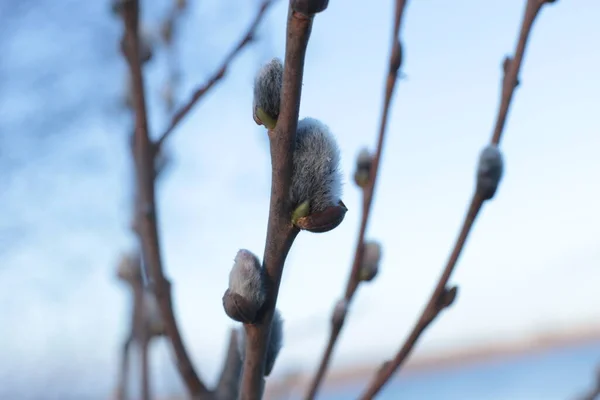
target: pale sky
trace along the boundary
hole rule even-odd
[[[461,287],[457,303],[426,332],[417,352],[452,348],[590,322],[599,318],[600,250],[599,118],[600,68],[598,19],[600,3],[590,0],[560,1],[544,10],[535,24],[501,147],[505,157],[505,175],[495,198],[483,210],[451,281]],[[404,79],[398,82],[368,237],[379,240],[385,249],[378,279],[358,291],[335,355],[333,367],[364,361],[375,362],[388,358],[398,348],[426,302],[451,249],[472,191],[478,152],[489,140],[498,107],[502,58],[513,51],[525,1],[409,1],[402,34],[405,50]],[[134,243],[127,230],[131,172],[125,138],[127,125],[91,118],[84,125],[72,128],[73,135],[3,181],[0,189],[2,256],[0,275],[0,383],[9,381],[24,397],[51,381],[56,393],[73,394],[72,378],[88,393],[110,390],[115,383],[118,347],[122,340],[129,306],[125,289],[114,280],[114,268],[120,254]],[[232,65],[226,78],[183,122],[168,143],[176,160],[159,188],[161,242],[167,274],[173,279],[176,311],[185,342],[203,379],[214,382],[232,323],[223,312],[221,300],[235,253],[245,247],[262,257],[269,201],[270,165],[266,132],[256,127],[251,115],[253,74],[259,66],[274,56],[283,57],[287,1],[279,1],[260,30],[262,45],[250,48]],[[351,179],[356,154],[364,146],[374,147],[380,115],[392,20],[392,0],[363,5],[364,1],[331,1],[328,10],[316,17],[307,55],[300,115],[322,119],[339,139],[345,182],[343,199],[349,210],[342,226],[327,234],[300,233],[287,261],[278,306],[285,320],[286,341],[274,373],[294,368],[314,370],[328,335],[330,309],[343,292],[353,254],[359,221],[360,196]],[[253,7],[246,5],[229,17],[227,7],[201,3],[188,18],[182,44],[185,95],[214,69],[253,16]],[[179,384],[166,345],[154,348],[156,385],[163,389]],[[153,133],[157,134],[167,123],[156,101],[151,104]],[[23,95],[0,109],[3,119],[28,106]],[[164,72],[158,65],[148,71],[152,83]],[[199,22],[228,17],[222,25]],[[156,100],[158,83],[150,89]]]

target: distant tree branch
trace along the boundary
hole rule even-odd
[[[212,87],[218,83],[224,76],[231,63],[244,48],[253,41],[255,33],[268,9],[276,0],[264,0],[261,4],[257,13],[247,30],[245,34],[235,47],[230,51],[215,72],[211,76],[205,84],[196,89],[189,100],[179,110],[175,112],[168,127],[156,141],[156,145],[159,149],[164,142],[175,129],[181,121]]]
[[[218,382],[215,391],[216,395],[216,399],[222,400],[226,399],[237,400],[239,393],[239,386],[242,367],[242,363],[238,349],[238,333],[236,329],[231,329],[226,356]]]
[[[139,24],[139,0],[123,0],[123,16],[125,25],[126,57],[132,82],[132,100],[135,117],[134,150],[137,197],[139,205],[136,227],[140,237],[145,262],[155,287],[154,289],[164,322],[167,334],[170,339],[177,361],[177,366],[190,394],[194,396],[205,394],[208,390],[196,373],[186,350],[179,332],[172,307],[171,292],[171,285],[163,272],[157,227],[157,219],[155,195],[155,187],[154,150],[150,141],[147,118],[143,77],[139,53],[140,46],[138,34]]]
[[[363,202],[361,222],[352,267],[347,282],[342,309],[336,307],[332,321],[332,325],[328,342],[317,371],[310,385],[306,399],[310,400],[314,399],[327,371],[335,345],[345,322],[345,313],[361,281],[359,274],[360,267],[362,262],[365,245],[365,235],[369,219],[375,186],[378,174],[388,120],[389,111],[399,70],[402,63],[402,48],[398,37],[405,7],[407,0],[396,0],[392,45],[385,90],[384,100],[376,151],[369,168],[370,174],[367,185],[362,188]],[[341,311],[342,315],[335,315]]]
[[[460,232],[450,256],[436,287],[419,319],[403,345],[393,359],[384,363],[359,399],[364,400],[372,399],[390,379],[395,372],[400,368],[411,352],[421,335],[440,313],[446,308],[452,305],[457,292],[457,287],[447,288],[448,282],[464,247],[472,227],[485,201],[491,199],[495,191],[495,187],[492,193],[483,191],[479,182],[473,195]],[[514,90],[518,84],[518,77],[530,32],[534,22],[543,5],[555,1],[543,0],[528,0],[514,57],[507,57],[503,65],[504,73],[502,81],[502,90],[500,106],[493,134],[490,143],[494,146],[499,144],[505,124]]]
[[[600,398],[600,366],[596,369],[594,386],[586,393],[580,396],[576,397],[576,400],[595,400]]]

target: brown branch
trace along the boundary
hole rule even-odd
[[[301,96],[305,55],[311,32],[314,12],[325,10],[326,5],[323,1],[299,2],[291,0],[288,12],[285,58],[279,117],[275,128],[269,132],[272,173],[271,195],[266,242],[263,261],[266,278],[267,299],[258,324],[244,324],[247,340],[241,385],[241,400],[261,400],[264,388],[265,355],[270,333],[272,319],[276,304],[286,257],[299,231],[291,222],[290,191],[293,167],[292,157],[295,147],[295,141]],[[320,3],[316,9],[310,8],[313,3]]]
[[[596,371],[595,378],[594,386],[586,393],[576,398],[578,400],[595,400],[600,398],[600,367],[598,367]]]
[[[146,323],[147,311],[144,305],[144,291],[143,282],[141,279],[132,282],[133,298],[133,330],[132,334],[140,357],[140,385],[141,400],[150,400],[149,366],[148,365],[148,335]],[[140,258],[136,259],[141,262]]]
[[[238,333],[236,329],[232,329],[231,332],[224,364],[215,391],[216,399],[221,400],[237,400],[239,392],[240,374],[241,376],[242,364],[241,359],[238,351],[237,338]]]
[[[476,191],[473,195],[459,235],[438,283],[419,319],[403,345],[393,359],[380,369],[359,399],[364,400],[372,399],[382,388],[408,357],[421,335],[435,318],[446,308],[450,306],[456,294],[456,288],[448,289],[447,284],[463,249],[471,229],[484,202],[484,198]],[[508,113],[514,90],[518,83],[518,77],[528,38],[533,24],[542,6],[552,1],[538,0],[528,0],[522,24],[514,58],[506,58],[504,65],[504,74],[502,82],[502,89],[501,102],[495,127],[491,140],[491,144],[499,144]]]
[[[376,151],[371,165],[369,182],[363,189],[363,204],[361,221],[355,253],[351,271],[348,278],[344,297],[344,301],[349,305],[360,283],[359,271],[363,255],[366,229],[369,220],[375,185],[377,179],[388,119],[389,110],[400,67],[402,63],[402,48],[398,37],[405,7],[407,0],[396,0],[393,35],[388,74],[386,81],[384,100]],[[332,325],[329,339],[318,369],[310,385],[306,399],[310,400],[314,399],[327,370],[336,343],[344,324],[345,318],[332,318]]]
[[[121,360],[119,374],[119,379],[117,388],[117,392],[116,396],[117,400],[126,400],[129,379],[129,360],[131,345],[133,342],[133,333],[128,333],[123,343],[121,350]]]
[[[179,110],[175,112],[168,127],[156,142],[156,146],[159,148],[173,131],[180,122],[209,90],[223,78],[230,64],[236,57],[248,44],[252,42],[256,31],[267,10],[276,0],[263,0],[255,17],[248,28],[245,34],[235,47],[229,52],[217,70],[208,80],[205,84],[195,90],[188,102],[182,106]]]
[[[177,360],[177,367],[191,395],[196,396],[206,393],[207,389],[195,372],[180,335],[172,308],[171,291],[170,283],[164,275],[162,267],[157,226],[157,217],[155,200],[154,163],[154,151],[149,137],[142,70],[138,52],[139,46],[138,30],[139,22],[139,0],[125,0],[123,10],[127,48],[126,56],[132,81],[133,93],[133,107],[135,114],[134,152],[136,176],[137,196],[140,205],[139,214],[136,219],[138,226],[145,263],[155,285],[154,291],[158,301],[167,332]]]

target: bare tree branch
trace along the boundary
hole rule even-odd
[[[484,202],[492,197],[483,195],[479,189],[474,191],[463,225],[447,263],[433,293],[430,298],[418,321],[401,348],[392,360],[384,364],[380,369],[359,399],[364,400],[371,399],[378,393],[405,361],[421,335],[435,318],[446,308],[452,304],[455,297],[457,288],[447,288],[448,282],[466,242],[471,229]],[[504,74],[502,82],[502,95],[494,132],[490,141],[493,146],[499,144],[508,113],[510,104],[515,88],[518,84],[518,76],[522,62],[528,38],[534,21],[543,5],[554,1],[542,0],[528,0],[527,3],[514,58],[506,58],[504,64]]]
[[[594,386],[586,393],[580,396],[576,397],[577,400],[595,400],[600,398],[600,366],[596,369]]]
[[[230,335],[227,352],[222,370],[215,391],[217,400],[237,400],[239,393],[239,386],[242,367],[242,363],[238,349],[237,338],[238,333],[236,329],[232,329]]]
[[[255,33],[266,12],[271,5],[274,4],[275,0],[264,0],[261,5],[255,17],[251,23],[245,34],[235,47],[229,52],[217,70],[208,80],[204,85],[195,90],[188,102],[175,112],[168,127],[156,142],[156,146],[160,147],[180,122],[209,90],[223,78],[230,64],[245,47],[253,41]]]
[[[362,260],[365,241],[365,235],[370,215],[372,201],[382,153],[387,125],[389,111],[399,70],[402,63],[402,48],[398,37],[406,2],[405,0],[396,0],[392,45],[382,113],[376,151],[373,159],[368,183],[363,189],[363,201],[362,216],[352,268],[347,283],[344,298],[345,306],[349,305],[361,281],[359,277],[359,271]],[[329,339],[318,369],[310,385],[306,399],[314,399],[329,365],[334,348],[345,321],[345,308],[342,316],[332,318],[332,325]]]
[[[305,55],[311,31],[315,10],[323,11],[327,4],[317,4],[315,9],[312,3],[323,3],[323,1],[299,1],[291,0],[288,14],[284,68],[279,117],[275,128],[269,131],[272,174],[271,195],[267,234],[263,263],[266,276],[267,299],[263,308],[261,318],[257,324],[244,324],[247,340],[241,387],[241,400],[261,400],[264,388],[265,356],[269,340],[270,331],[286,257],[299,231],[292,223],[291,216],[290,192],[293,168],[293,156],[299,112]],[[307,10],[314,12],[308,15]]]
[[[177,360],[177,366],[190,394],[194,396],[205,394],[209,391],[196,373],[187,352],[180,335],[172,308],[171,291],[170,283],[163,273],[157,228],[157,217],[155,199],[155,192],[154,151],[149,136],[146,109],[143,77],[141,67],[138,50],[140,45],[138,36],[139,20],[139,0],[124,0],[123,11],[127,49],[126,55],[132,80],[133,94],[133,107],[135,114],[134,152],[135,164],[137,193],[140,205],[137,228],[140,235],[145,264],[149,270],[155,286],[154,290],[160,307],[162,317]]]

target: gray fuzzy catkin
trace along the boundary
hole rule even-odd
[[[335,139],[327,126],[317,119],[305,118],[298,122],[296,137],[296,146],[293,156],[293,168],[292,183],[290,191],[292,205],[295,207],[305,201],[309,200],[311,212],[320,212],[330,206],[337,205],[341,198],[342,190],[342,175],[339,167],[340,159],[339,149]]]
[[[268,346],[267,347],[265,369],[264,376],[268,376],[271,373],[279,353],[283,345],[283,320],[280,312],[276,309],[274,312]],[[239,328],[237,337],[238,339],[237,346],[238,344],[238,350],[242,364],[244,364],[246,344],[246,334],[243,326]]]
[[[504,166],[502,154],[496,145],[490,144],[484,148],[480,154],[477,172],[477,192],[486,200],[493,198],[503,174]]]
[[[273,58],[270,62],[263,66],[258,72],[255,78],[254,87],[254,106],[260,108],[268,115],[275,119],[279,116],[281,92],[283,77],[283,63],[277,58]]]
[[[372,241],[368,241],[364,243],[363,257],[362,260],[362,266],[371,269],[375,269],[378,267],[381,257],[381,246],[378,242]]]
[[[251,252],[245,249],[240,249],[235,258],[234,263],[229,276],[229,290],[237,294],[256,305],[258,309],[264,303],[266,295],[264,286],[262,266],[258,258]]]

